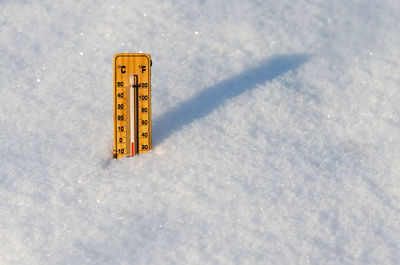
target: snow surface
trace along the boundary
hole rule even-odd
[[[0,264],[337,264],[400,264],[400,28],[400,0],[369,1],[365,0],[229,1],[204,0],[192,1],[52,1],[0,0],[0,83]],[[118,52],[145,52],[152,55],[153,151],[145,155],[119,160],[112,159],[113,125],[112,114],[112,57]]]

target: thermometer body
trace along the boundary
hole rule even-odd
[[[113,70],[114,80],[114,147],[113,158],[121,158],[127,156],[133,156],[142,153],[148,152],[151,148],[151,60],[150,55],[137,53],[121,53],[114,56]]]

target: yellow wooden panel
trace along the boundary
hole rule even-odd
[[[114,157],[121,158],[125,156],[129,156],[147,152],[151,149],[151,58],[149,54],[131,53],[123,53],[114,55],[113,71],[114,89]]]

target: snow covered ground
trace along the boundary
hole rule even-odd
[[[400,264],[400,0],[369,1],[365,0],[287,0],[107,1],[0,0],[0,264],[297,264]],[[153,151],[145,155],[119,160],[112,159],[113,125],[112,114],[112,57],[118,52],[145,52],[152,55]]]

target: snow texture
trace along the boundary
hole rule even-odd
[[[264,264],[400,264],[400,17],[400,0],[340,0],[334,1],[315,0],[279,1],[266,0],[126,1],[60,1],[0,0],[0,81],[0,264]],[[113,125],[112,57],[119,52],[145,52],[152,55],[153,150],[149,154],[118,160],[112,159]]]

